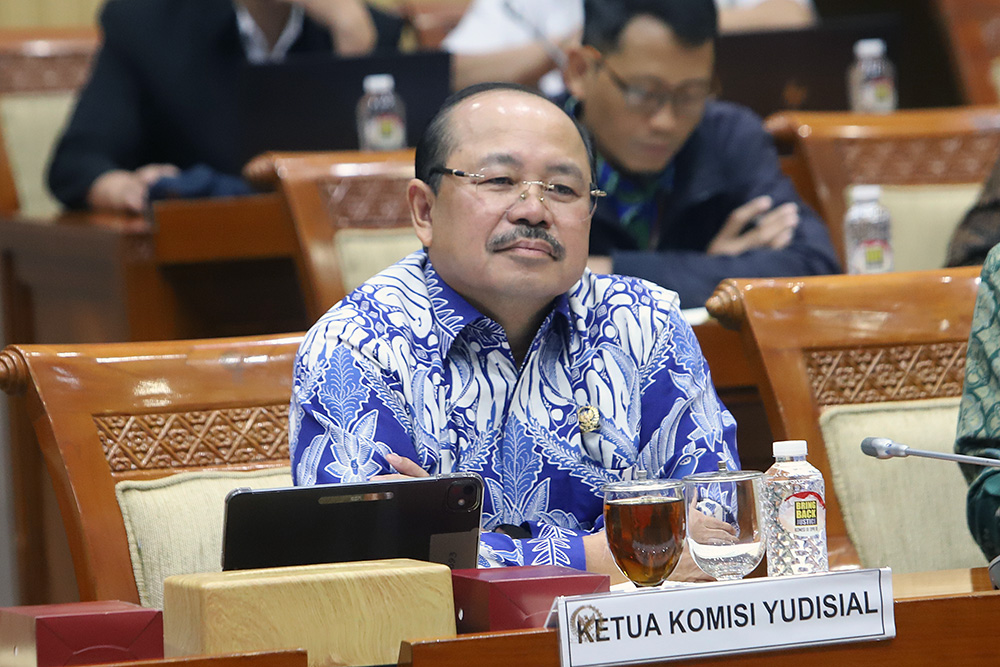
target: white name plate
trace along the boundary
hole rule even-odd
[[[888,639],[895,636],[891,574],[888,568],[777,578],[766,578],[642,590],[619,593],[558,598],[556,604],[562,667],[616,665],[827,644]]]

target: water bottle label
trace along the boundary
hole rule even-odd
[[[792,494],[783,499],[778,508],[778,522],[786,532],[797,537],[804,537],[815,536],[825,533],[825,506],[823,498],[820,494],[812,491],[804,491]]]
[[[894,111],[896,106],[894,81],[886,76],[867,80],[862,86],[860,92],[861,101],[865,110],[875,113],[886,113]]]
[[[398,114],[390,113],[383,113],[373,117],[364,124],[365,144],[370,150],[395,150],[404,148],[406,144],[405,127],[404,121]]]
[[[860,241],[854,250],[853,255],[850,259],[850,273],[879,273],[891,271],[893,266],[892,248],[886,240],[878,239],[870,239],[868,240]]]

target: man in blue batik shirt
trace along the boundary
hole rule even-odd
[[[678,478],[694,472],[738,467],[734,420],[719,401],[695,336],[680,314],[675,293],[636,278],[597,275],[586,270],[590,216],[599,193],[592,185],[593,153],[578,126],[560,108],[536,94],[509,84],[485,84],[461,91],[447,101],[416,150],[416,177],[407,188],[415,232],[425,247],[369,280],[328,312],[309,331],[297,356],[290,422],[293,472],[296,485],[361,480],[388,474],[418,476],[456,471],[478,472],[486,482],[480,565],[558,564],[621,576],[610,556],[602,529],[602,485],[647,471],[648,476]],[[704,578],[686,553],[673,578]]]

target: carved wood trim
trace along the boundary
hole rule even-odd
[[[979,183],[989,174],[1000,152],[1000,132],[984,131],[973,136],[959,137],[954,136],[940,137],[885,139],[839,139],[835,145],[852,184],[875,183],[886,185],[898,185],[940,183]]]
[[[201,468],[270,462],[287,462],[289,458],[288,437],[288,403],[272,405],[172,413],[93,415],[107,462],[113,474],[143,470]]]
[[[407,186],[411,176],[394,178],[386,175],[333,177],[316,182],[334,229],[384,229],[410,226],[410,215],[406,195]]]
[[[877,346],[847,349],[817,349],[805,351],[806,367],[813,393],[819,406],[924,399],[961,396],[964,377],[967,342],[958,341],[923,345]]]

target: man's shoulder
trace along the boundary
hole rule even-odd
[[[176,30],[194,31],[207,25],[214,25],[219,21],[235,20],[235,11],[230,0],[109,0],[101,10],[100,21],[107,40],[129,35],[140,41],[156,40],[163,41],[177,38]]]
[[[337,339],[357,345],[362,344],[377,346],[400,336],[409,337],[427,327],[431,317],[432,299],[424,274],[425,254],[419,252],[408,256],[373,277],[354,290],[323,315],[310,330],[310,334],[321,330],[327,340]]]
[[[697,133],[706,138],[726,138],[735,133],[744,133],[749,132],[760,133],[765,131],[763,121],[757,114],[750,109],[741,105],[727,101],[711,100],[706,106],[705,112]]]
[[[622,311],[629,311],[641,317],[640,322],[648,316],[651,322],[658,323],[666,320],[674,313],[679,313],[679,298],[675,291],[636,277],[616,274],[600,275],[588,271],[570,294],[571,309],[579,313],[586,313],[601,320],[616,322]]]

